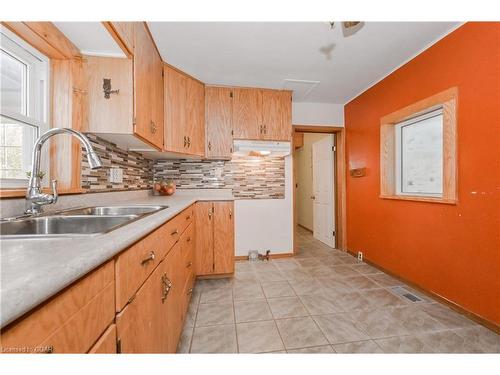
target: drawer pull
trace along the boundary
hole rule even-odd
[[[193,288],[191,288],[187,291],[187,295],[189,295],[193,293]]]
[[[150,251],[148,257],[144,259],[141,261],[141,265],[143,265],[155,259],[155,253],[154,251]]]
[[[187,217],[186,215],[186,220],[190,220],[191,218],[191,217],[189,214]]]
[[[232,218],[232,211],[230,208],[229,213],[229,218]]]
[[[164,302],[168,296],[170,290],[172,286],[172,283],[168,278],[166,273],[164,273],[161,278],[162,285],[163,289],[162,297],[161,299],[163,304]]]
[[[171,233],[172,237],[173,236],[179,233],[178,229],[176,229],[172,232]]]
[[[190,242],[191,241],[191,237],[189,237],[191,236],[187,237],[186,242]]]
[[[186,267],[188,268],[192,266],[192,262],[191,261],[187,263]]]

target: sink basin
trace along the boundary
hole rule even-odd
[[[168,208],[168,206],[154,206],[146,205],[142,206],[136,205],[138,206],[102,206],[88,207],[75,209],[71,209],[60,214],[65,215],[90,215],[99,216],[106,215],[104,216],[127,215],[141,215],[150,214],[163,209]]]
[[[160,210],[168,208],[168,206],[132,205],[130,206],[103,206],[87,207],[72,209],[43,216],[22,218],[0,222],[0,234],[2,239],[17,238],[58,237],[65,237],[79,235],[93,235],[106,233],[156,212]]]
[[[2,237],[49,236],[56,236],[75,235],[105,233],[137,218],[137,215],[125,215],[121,216],[53,216],[37,217],[0,223],[0,233]]]

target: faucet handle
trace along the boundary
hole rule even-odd
[[[51,181],[52,191],[52,203],[56,203],[58,199],[57,185],[57,181],[58,180],[54,179]]]

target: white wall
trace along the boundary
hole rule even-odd
[[[288,253],[293,251],[292,182],[292,156],[285,157],[285,199],[255,200],[235,200],[235,255],[248,255],[248,250],[257,250],[263,254],[270,249],[272,254],[281,253]],[[344,126],[344,107],[340,104],[314,103],[292,103],[292,124],[306,125]]]
[[[248,250],[257,250],[264,255],[267,250],[271,250],[271,254],[282,253],[288,253],[293,251],[292,234],[292,227],[293,223],[292,212],[292,182],[291,178],[292,166],[292,159],[290,155],[285,158],[285,199],[261,199],[235,200],[235,255],[248,255]]]
[[[300,102],[292,104],[292,123],[296,125],[315,125],[338,126],[344,126],[344,105],[342,104],[316,103]]]

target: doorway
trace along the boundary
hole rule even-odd
[[[340,127],[293,125],[293,144],[293,215],[294,237],[294,254],[298,251],[298,238],[303,241],[306,234],[330,248],[345,249],[345,194],[344,143],[344,129]]]

